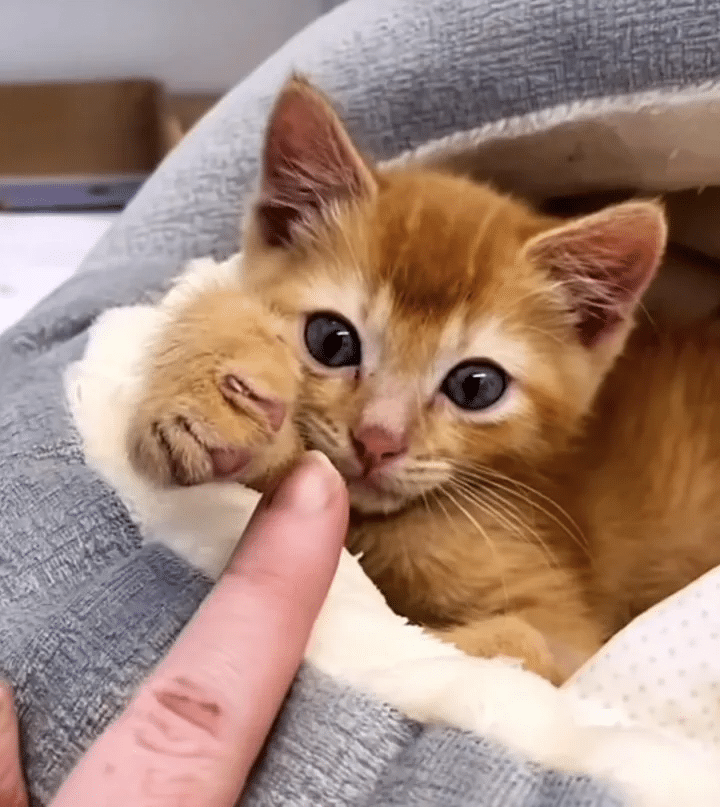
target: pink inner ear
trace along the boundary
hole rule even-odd
[[[568,292],[581,342],[587,346],[592,346],[632,315],[643,293],[657,272],[665,248],[666,226],[662,210],[654,203],[629,203],[611,208],[540,236],[530,247],[529,254],[547,268],[553,277],[562,281]]]
[[[263,162],[261,196],[257,209],[261,231],[270,245],[277,246],[291,242],[293,223],[317,214],[323,206],[341,199],[360,195],[366,187],[370,172],[355,149],[339,118],[321,94],[302,81],[294,80],[282,92],[272,113],[267,131]]]

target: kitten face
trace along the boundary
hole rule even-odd
[[[295,346],[304,368],[302,392],[295,418],[307,444],[326,453],[346,478],[354,507],[364,512],[390,512],[443,489],[451,497],[491,469],[515,462],[538,464],[560,448],[577,427],[630,329],[634,305],[656,269],[665,239],[662,211],[651,203],[629,204],[563,227],[486,187],[461,178],[417,169],[385,172],[367,166],[324,97],[297,79],[281,95],[269,123],[259,201],[247,225],[245,267],[249,289],[294,322]]]
[[[286,254],[284,264],[260,286],[272,305],[295,320],[296,346],[305,370],[302,396],[296,419],[308,444],[327,454],[347,479],[354,507],[366,512],[387,512],[403,507],[408,501],[456,485],[502,457],[534,458],[554,445],[558,421],[571,428],[577,418],[576,361],[556,349],[570,327],[549,279],[544,281],[519,253],[528,236],[543,225],[523,208],[479,186],[443,176],[387,175],[372,203],[337,215],[317,248]],[[374,429],[383,431],[371,457],[357,442]],[[249,260],[264,260],[251,252]]]

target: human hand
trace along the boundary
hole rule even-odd
[[[263,498],[228,568],[167,655],[141,687],[125,711],[87,751],[53,800],[51,807],[150,807],[191,804],[195,807],[232,807],[236,802],[301,661],[312,627],[332,581],[346,532],[348,513],[347,493],[339,475],[323,455],[310,451],[271,495]],[[0,689],[0,807],[24,807],[27,803],[17,751],[17,731],[10,692]]]

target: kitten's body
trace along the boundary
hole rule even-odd
[[[677,326],[656,324],[637,327],[602,389],[582,442],[564,463],[564,503],[584,526],[591,547],[594,606],[611,633],[634,617],[720,563],[720,439],[720,340],[716,324],[709,322]]]
[[[505,469],[512,481],[498,482],[495,490],[505,489],[506,502],[501,504],[495,495],[477,507],[458,497],[464,509],[480,522],[487,538],[468,528],[468,516],[447,500],[428,518],[424,504],[392,518],[357,518],[348,547],[364,552],[363,566],[394,608],[421,624],[437,625],[446,620],[458,623],[506,612],[520,615],[543,633],[588,654],[633,618],[720,564],[720,439],[720,342],[714,322],[693,326],[644,322],[633,332],[623,353],[601,389],[594,412],[580,436],[541,467]],[[475,632],[453,631],[467,649],[480,648]],[[525,529],[518,528],[518,515],[525,521]],[[528,525],[537,533],[528,540]]]
[[[372,171],[358,154],[324,99],[300,81],[284,91],[270,122],[260,200],[249,222],[244,261],[246,275],[235,293],[208,290],[191,302],[159,336],[128,443],[135,467],[158,482],[192,484],[220,476],[234,476],[261,489],[307,445],[325,451],[347,478],[354,510],[348,544],[394,609],[477,655],[512,654],[551,680],[560,681],[629,618],[720,561],[720,540],[716,540],[713,486],[720,445],[714,443],[714,402],[720,398],[719,346],[709,327],[686,336],[637,331],[616,368],[640,296],[656,272],[666,230],[660,209],[650,203],[629,204],[566,226],[469,180],[415,169],[391,172]],[[333,312],[357,331],[363,358],[325,367],[302,347],[313,312]],[[470,360],[489,361],[506,371],[507,384],[497,403],[467,412],[448,399],[447,378]]]

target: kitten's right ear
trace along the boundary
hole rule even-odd
[[[293,77],[282,90],[271,113],[265,138],[259,198],[254,210],[260,235],[268,246],[289,246],[297,236],[297,225],[312,226],[333,203],[362,198],[372,194],[376,186],[372,172],[354,145],[343,123],[324,95],[301,77]]]
[[[662,205],[651,201],[632,201],[607,207],[599,212],[582,217],[536,236],[525,246],[525,254],[550,274],[564,288],[567,304],[572,314],[579,340],[590,349],[617,333],[619,327],[629,322],[642,295],[656,273],[664,253],[667,237],[667,223]]]

